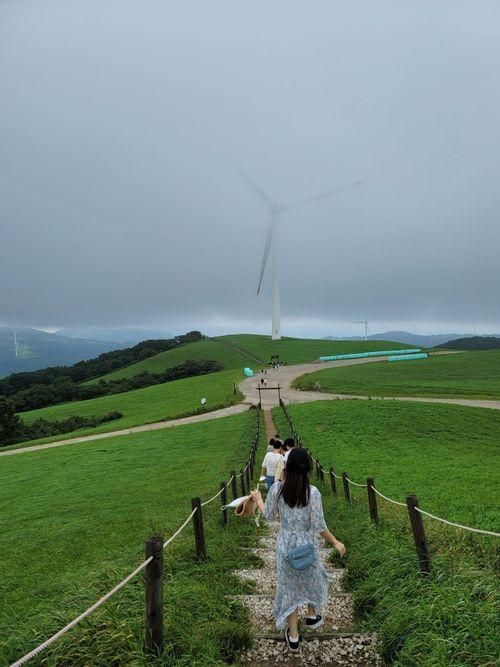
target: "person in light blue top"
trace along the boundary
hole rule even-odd
[[[329,532],[323,514],[321,493],[317,488],[309,484],[308,475],[311,469],[310,457],[304,449],[296,448],[291,451],[288,457],[283,482],[277,482],[270,487],[265,504],[259,491],[251,491],[252,497],[268,522],[279,518],[280,526],[277,541],[276,555],[277,575],[277,589],[274,605],[274,611],[277,628],[283,630],[288,647],[294,652],[298,651],[300,639],[298,631],[298,609],[304,605],[308,605],[308,614],[306,618],[306,626],[311,629],[319,628],[323,621],[321,613],[328,600],[328,577],[319,557],[316,539],[318,534],[331,543],[342,557],[345,553],[345,546]],[[301,546],[309,548],[315,553],[311,563],[304,569],[295,569],[292,564],[294,549]]]

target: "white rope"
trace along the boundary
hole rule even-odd
[[[384,495],[374,486],[372,486],[373,491],[378,495],[387,501],[392,503],[403,507],[407,507],[406,503],[401,503],[403,502],[396,501]]]
[[[367,486],[366,484],[362,484],[355,482],[347,477],[346,478],[349,484],[362,488],[367,488]]]
[[[142,563],[130,574],[116,586],[102,597],[93,605],[43,643],[14,663],[9,667],[19,667],[37,655],[64,634],[93,612],[124,586],[153,560],[153,556],[151,556]]]
[[[211,498],[208,500],[200,504],[203,507],[207,505],[212,502],[221,495],[226,488],[225,486],[221,488],[220,491]]]
[[[455,523],[434,515],[428,512],[417,507],[413,508],[420,513],[425,515],[431,518],[439,521],[445,524],[449,525],[469,531],[484,534],[493,536],[500,537],[500,533],[475,528]]]
[[[185,521],[175,533],[165,542],[164,541],[163,548],[164,548],[170,544],[178,535],[190,521],[196,512],[198,508],[196,507],[187,518]]]

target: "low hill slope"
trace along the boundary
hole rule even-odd
[[[496,399],[500,398],[500,350],[487,352],[463,353],[441,355],[432,355],[427,359],[415,361],[402,361],[395,363],[381,363],[328,369],[301,377],[294,383],[297,388],[310,390],[314,389],[315,383],[320,382],[322,392],[375,396],[424,396],[448,398],[473,398]]]
[[[400,343],[382,340],[376,341],[350,341],[290,338],[285,337],[278,341],[272,340],[270,336],[239,334],[216,337],[214,340],[233,345],[243,351],[259,359],[264,363],[269,363],[272,354],[278,354],[281,360],[289,364],[295,364],[315,361],[321,356],[349,353],[364,352],[388,349],[403,349],[410,346]]]
[[[50,407],[24,412],[19,415],[27,425],[41,418],[52,421],[66,419],[74,415],[85,416],[102,416],[114,411],[122,412],[123,417],[114,421],[105,423],[93,428],[87,428],[63,435],[20,443],[19,446],[26,446],[94,433],[103,433],[120,429],[209,411],[237,403],[241,398],[240,392],[234,393],[234,384],[240,377],[239,371],[231,370],[183,379],[128,392],[105,396],[95,399],[65,403]],[[206,405],[202,407],[199,401],[206,397]]]
[[[474,336],[472,337],[462,338],[447,342],[438,346],[440,349],[463,350],[481,350],[500,349],[500,338],[493,336]]]
[[[144,372],[159,373],[188,361],[209,360],[214,360],[222,364],[225,369],[242,368],[248,365],[249,358],[217,340],[207,338],[196,342],[189,343],[181,347],[166,351],[98,378],[91,380],[88,384],[97,382],[101,380],[107,381],[125,378],[129,378]]]

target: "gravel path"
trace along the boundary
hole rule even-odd
[[[298,654],[291,654],[284,642],[281,634],[276,631],[272,608],[276,582],[275,556],[276,540],[279,524],[270,522],[267,535],[259,539],[259,546],[250,550],[262,562],[262,568],[234,571],[235,575],[254,584],[255,594],[230,596],[247,607],[252,630],[253,640],[251,647],[239,653],[236,664],[252,667],[263,667],[272,665],[295,666],[308,665],[374,667],[382,663],[377,652],[377,639],[375,634],[355,633],[349,631],[354,621],[354,609],[352,595],[344,591],[342,585],[344,570],[334,568],[330,560],[332,549],[321,548],[319,555],[329,575],[330,583],[330,599],[324,612],[325,624],[316,631],[309,631],[302,624],[301,633],[303,639]],[[301,612],[302,618],[306,610],[302,608]]]
[[[348,400],[352,399],[369,400],[391,400],[430,403],[452,404],[500,410],[500,400],[453,398],[409,397],[375,397],[329,393],[325,393],[318,391],[302,391],[291,388],[291,384],[300,376],[325,369],[386,361],[388,357],[371,358],[308,363],[290,366],[281,366],[279,370],[267,369],[267,384],[268,390],[261,392],[260,397],[263,408],[269,409],[278,405],[278,391],[270,391],[268,388],[280,386],[281,398],[288,404],[309,402],[321,400]],[[244,396],[246,401],[257,405],[259,401],[259,392],[258,385],[260,378],[258,374],[254,377],[245,379],[241,382],[239,387]]]
[[[281,397],[287,404],[310,402],[321,400],[347,400],[351,399],[370,400],[369,396],[361,396],[296,390],[291,387],[292,382],[302,375],[329,368],[385,361],[387,357],[372,358],[309,363],[281,367],[277,370],[268,369],[267,373],[268,389],[259,395],[259,375],[245,379],[238,385],[245,399],[242,403],[218,410],[184,418],[152,423],[114,431],[67,439],[45,444],[22,447],[0,452],[0,456],[7,456],[96,440],[135,433],[145,432],[216,419],[241,413],[249,409],[250,405],[257,405],[261,399],[268,438],[273,436],[275,431],[270,415],[270,409],[278,404],[278,391],[270,391],[268,388],[280,386]],[[390,400],[430,403],[453,404],[500,410],[500,400],[431,398],[421,397],[371,397],[371,400]]]
[[[248,410],[250,406],[248,403],[240,403],[226,408],[188,417],[142,425],[125,429],[74,438],[43,444],[18,448],[6,451],[0,451],[0,457],[31,452],[84,442],[99,440],[106,438],[151,431],[189,424],[202,422],[234,415],[239,414]]]

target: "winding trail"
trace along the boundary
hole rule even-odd
[[[375,358],[357,359],[326,362],[317,362],[280,367],[277,371],[271,369],[267,371],[268,389],[261,393],[263,407],[275,406],[277,402],[277,392],[268,390],[280,384],[281,398],[287,403],[301,403],[322,400],[348,400],[352,399],[369,400],[407,401],[429,403],[453,404],[471,407],[496,409],[500,411],[500,400],[456,398],[418,397],[405,396],[397,397],[379,397],[373,396],[327,393],[316,391],[301,391],[290,387],[294,380],[303,375],[331,368],[386,361],[388,357],[377,357]],[[245,401],[256,405],[259,401],[258,383],[261,377],[257,373],[254,378],[249,378],[242,381],[238,387],[245,397]]]
[[[322,362],[316,362],[286,366],[282,366],[277,370],[268,369],[266,374],[267,382],[267,389],[261,392],[261,400],[263,409],[270,409],[278,404],[277,386],[280,385],[281,398],[288,404],[311,402],[322,400],[349,400],[353,399],[366,400],[408,401],[430,403],[453,404],[477,408],[487,408],[500,410],[500,400],[470,399],[460,398],[410,397],[382,397],[328,393],[317,391],[301,391],[290,387],[294,380],[303,375],[330,368],[386,361],[388,357],[378,357]],[[244,379],[238,386],[244,397],[243,402],[226,408],[183,418],[146,424],[130,428],[78,437],[42,444],[22,447],[0,452],[0,457],[30,452],[118,436],[151,431],[217,419],[242,413],[259,403],[259,392],[260,374],[256,373],[254,377]]]

